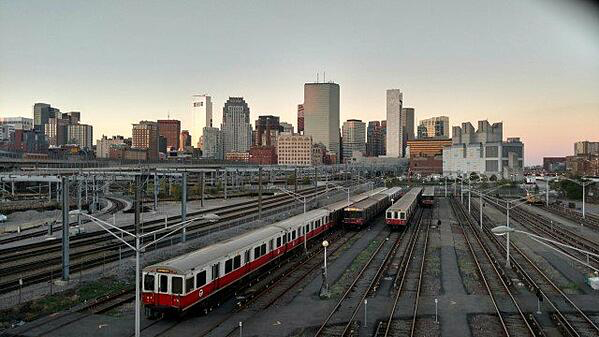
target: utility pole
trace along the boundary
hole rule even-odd
[[[62,281],[68,281],[70,273],[69,248],[69,187],[69,181],[68,177],[62,177],[62,221],[63,225],[62,234]]]
[[[226,201],[227,197],[227,192],[228,176],[228,172],[226,168],[225,167],[224,176],[224,198]]]
[[[205,174],[202,170],[200,178],[200,190],[201,206],[203,209],[204,205],[204,197],[205,183],[204,185],[205,179]]]
[[[181,222],[185,221],[186,219],[187,207],[186,202],[187,204],[187,172],[182,172],[182,178],[181,199]],[[186,228],[185,226],[182,230],[182,236],[181,241],[184,242],[186,241]]]
[[[153,182],[154,187],[153,191],[154,197],[154,202],[153,207],[154,211],[157,211],[158,205],[158,197],[159,189],[158,185],[159,185],[157,172],[155,171],[153,176],[154,180],[154,184]]]
[[[80,177],[80,175],[77,175],[77,184],[78,188],[77,197],[77,207],[80,212],[81,212],[82,206],[81,198],[82,196],[82,183]],[[77,218],[78,220],[78,225],[81,225],[81,218],[79,214]]]
[[[262,219],[262,167],[259,167],[258,185],[259,209],[259,219]]]
[[[294,192],[297,193],[298,189],[297,183],[298,179],[298,171],[296,166],[294,176],[295,183],[294,181],[295,186],[294,188]]]

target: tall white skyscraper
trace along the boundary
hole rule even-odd
[[[330,82],[326,83],[305,83],[304,88],[304,134],[312,137],[313,144],[321,143],[325,145],[328,150],[336,154],[338,159],[340,155],[339,126],[340,128],[339,114],[340,89],[338,84]]]
[[[386,92],[387,109],[386,114],[386,121],[387,125],[386,130],[386,156],[393,157],[403,157],[403,141],[401,125],[401,116],[403,101],[403,93],[398,89],[388,89]]]
[[[203,127],[213,127],[213,116],[211,96],[205,95],[192,95],[192,119],[193,127],[191,128],[192,144],[195,148],[197,142],[198,144],[203,133]]]

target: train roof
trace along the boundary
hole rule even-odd
[[[434,188],[435,190],[434,186],[425,186],[422,195],[425,196],[433,196],[435,195]]]
[[[352,205],[345,208],[344,210],[347,211],[357,211],[362,210],[371,206],[388,197],[389,196],[383,193],[379,193],[379,194],[374,195],[367,198],[361,201],[357,202]]]
[[[285,230],[291,230],[298,225],[312,221],[323,217],[328,215],[329,211],[325,209],[320,208],[318,209],[312,210],[290,218],[284,220],[271,225]]]
[[[350,196],[350,200],[349,205],[346,198],[342,200],[323,207],[327,209],[332,212],[337,211],[346,207],[356,202],[364,200],[372,195],[380,193],[386,190],[386,188],[382,187],[381,188],[377,188],[371,191],[368,191],[354,196]]]
[[[414,187],[409,191],[399,200],[387,209],[389,211],[401,211],[407,209],[416,200],[417,196],[421,193],[422,189],[421,187]]]
[[[173,273],[183,275],[190,273],[196,268],[207,265],[216,260],[226,257],[233,253],[241,250],[247,247],[261,243],[268,238],[278,234],[282,234],[284,230],[276,226],[268,226],[263,228],[257,229],[221,242],[216,243],[192,252],[172,258],[154,265],[148,266],[142,270],[149,271],[167,270]]]

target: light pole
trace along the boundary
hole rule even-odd
[[[323,285],[322,290],[320,296],[323,297],[329,297],[328,281],[327,270],[327,247],[329,246],[329,242],[325,239],[322,243],[323,248],[324,246],[324,251],[323,280]]]
[[[147,247],[155,244],[160,241],[185,228],[195,221],[208,219],[212,222],[218,221],[219,217],[215,214],[208,214],[205,216],[187,220],[179,223],[150,232],[141,235],[128,232],[105,221],[77,210],[69,211],[69,215],[82,215],[89,218],[94,223],[113,236],[118,240],[130,248],[135,252],[135,265],[136,269],[135,282],[135,336],[140,337],[140,313],[141,309],[140,288],[140,252],[144,252]],[[143,238],[155,236],[164,232],[168,232],[156,239],[141,246]],[[135,240],[135,245],[131,245],[122,235],[126,235]],[[114,231],[120,232],[121,236],[117,235]]]
[[[505,226],[497,226],[491,230],[495,235],[499,236],[504,235],[508,235],[511,233],[518,233],[526,235],[530,237],[534,240],[557,252],[566,256],[573,260],[578,262],[594,270],[599,272],[599,269],[596,268],[587,263],[586,263],[575,258],[569,254],[551,245],[551,244],[574,250],[586,255],[587,257],[592,256],[599,259],[599,254],[597,254],[587,251],[550,239],[531,233],[524,231],[515,229],[511,227]],[[547,242],[552,244],[545,243]]]
[[[596,182],[594,181],[590,181],[585,183],[584,181],[580,182],[576,180],[569,178],[562,177],[561,179],[563,179],[568,180],[577,184],[582,187],[582,218],[586,220],[585,209],[586,190],[585,192],[586,185],[587,186],[592,184]],[[561,178],[558,178],[558,182],[559,180]]]

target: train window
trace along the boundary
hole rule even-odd
[[[191,277],[186,279],[186,293],[188,293],[194,290],[194,281],[193,277]]]
[[[233,269],[233,259],[229,259],[225,261],[225,274],[226,274],[230,273]]]
[[[261,247],[261,255],[265,255],[266,253],[266,244],[262,244]]]
[[[401,220],[405,220],[405,212],[400,212],[400,218]]]
[[[204,270],[196,275],[196,288],[199,288],[206,284],[206,271]]]
[[[283,244],[287,243],[287,234],[284,234],[283,237]]]
[[[220,263],[217,263],[212,266],[212,280],[219,278],[220,274]]]
[[[269,251],[273,251],[274,246],[274,242],[272,238],[269,242]]]
[[[155,276],[150,274],[146,274],[144,277],[144,289],[145,291],[154,292],[155,290]]]
[[[183,277],[173,276],[171,280],[172,284],[171,283],[172,293],[175,294],[182,294],[183,292]]]
[[[159,291],[164,293],[168,292],[168,276],[166,275],[160,275],[159,282]]]
[[[241,257],[242,256],[238,255],[234,257],[233,262],[233,268],[236,269],[240,267],[241,265]]]
[[[310,229],[309,230],[309,225],[306,225],[305,228],[305,233],[309,233]]]
[[[246,250],[245,253],[245,262],[246,264],[250,262],[251,260],[251,250]]]
[[[291,236],[292,234],[292,240],[295,240],[296,238],[296,231],[294,231],[296,230],[292,231]]]
[[[281,237],[277,237],[277,242],[276,246],[277,248],[281,246]]]
[[[260,257],[260,247],[258,246],[259,247],[255,247],[254,250],[254,259],[256,259]]]
[[[386,218],[391,218],[392,216],[392,212],[387,212],[386,214]]]

